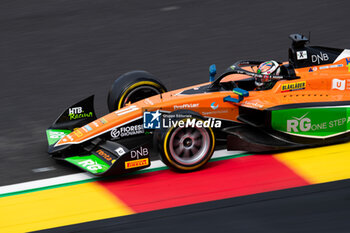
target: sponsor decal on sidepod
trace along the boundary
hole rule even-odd
[[[214,111],[215,110],[219,107],[219,104],[215,105],[215,103],[214,101],[211,105],[211,107]]]
[[[281,88],[281,92],[284,92],[293,91],[305,89],[306,85],[306,81],[300,81],[302,82],[298,82],[292,83],[282,84]]]

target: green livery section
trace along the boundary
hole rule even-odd
[[[50,129],[46,130],[46,131],[48,143],[49,145],[53,145],[54,144],[63,137],[68,134],[72,132],[71,130],[59,129]]]
[[[350,130],[350,107],[311,107],[309,108],[299,108],[291,109],[275,110],[271,112],[271,125],[273,129],[294,135],[315,138],[325,138],[338,135],[346,132]]]
[[[87,156],[77,156],[66,158],[64,159],[67,161],[85,170],[94,174],[102,173],[106,171],[110,168],[110,165],[98,157],[94,155],[89,155]],[[66,135],[72,132],[71,130],[59,129],[48,129],[46,131],[48,143],[50,146],[53,145],[59,140]]]
[[[87,156],[77,156],[66,158],[64,159],[67,161],[85,170],[94,174],[102,173],[106,171],[110,168],[110,165],[98,157],[94,155],[89,155]]]

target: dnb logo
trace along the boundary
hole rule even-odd
[[[132,159],[139,159],[141,158],[149,155],[149,151],[148,148],[145,148],[141,147],[135,150],[132,150],[130,153]]]
[[[150,112],[146,112],[145,110],[143,117],[143,121],[144,129],[160,129],[161,123],[161,118],[160,120],[161,114],[158,109],[157,111]]]
[[[295,119],[291,120],[287,120],[287,132],[297,132],[301,131],[302,132],[306,132],[310,130],[311,128],[311,121],[308,117],[307,119],[306,117],[308,113],[307,113],[302,116],[302,117],[299,118],[295,117],[291,117]]]

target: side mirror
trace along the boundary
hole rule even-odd
[[[216,66],[217,65],[213,64],[209,67],[209,72],[210,78],[209,76],[209,81],[212,82],[215,80],[216,70]]]

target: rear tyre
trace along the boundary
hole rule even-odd
[[[146,98],[163,93],[167,91],[166,87],[155,77],[151,74],[145,71],[132,71],[122,75],[115,80],[108,94],[108,100],[107,102],[109,111],[111,112],[119,109],[130,103],[133,103]]]
[[[201,168],[209,161],[213,154],[215,145],[215,138],[213,130],[211,128],[197,127],[193,127],[172,127],[168,129],[163,129],[161,133],[160,146],[160,152],[162,161],[171,168],[178,171],[187,172],[197,170]],[[185,121],[189,120],[204,121],[204,118],[197,113],[190,111],[179,110],[171,113],[171,115],[178,114],[189,115],[190,113],[193,117],[177,119]]]

